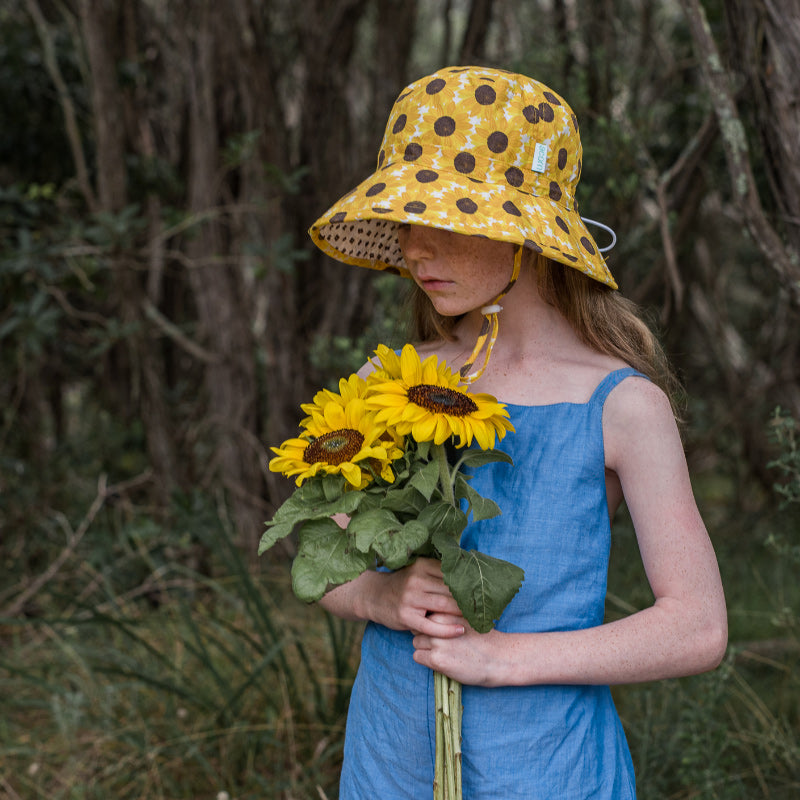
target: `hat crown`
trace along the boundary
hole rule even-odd
[[[582,150],[576,118],[566,101],[542,83],[528,77],[500,70],[476,67],[454,67],[441,70],[411,84],[399,95],[389,116],[378,158],[378,172],[401,162],[419,167],[459,174],[473,181],[512,187],[522,192],[548,198],[572,210],[581,170]]]
[[[386,127],[376,170],[323,214],[309,230],[316,244],[333,257],[354,265],[389,270],[410,277],[397,234],[398,226],[408,224],[430,226],[469,236],[481,236],[522,246],[542,256],[574,268],[615,289],[616,284],[576,207],[575,194],[581,171],[582,151],[576,118],[565,100],[537,80],[506,71],[480,67],[447,67],[409,85],[395,101]]]

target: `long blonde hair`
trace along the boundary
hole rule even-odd
[[[537,271],[537,287],[542,298],[561,313],[569,322],[582,342],[596,351],[622,360],[649,378],[666,392],[677,416],[682,390],[657,337],[645,321],[638,306],[615,290],[588,277],[577,270],[526,250],[526,266]],[[416,341],[452,340],[452,331],[460,318],[439,315],[423,291],[414,283],[410,300],[410,337]]]

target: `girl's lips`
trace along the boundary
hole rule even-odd
[[[453,282],[447,280],[435,278],[428,278],[419,280],[420,284],[425,291],[436,291],[444,289],[452,285]]]

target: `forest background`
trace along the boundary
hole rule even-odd
[[[329,204],[372,170],[388,109],[404,84],[446,64],[486,64],[531,74],[565,94],[579,117],[585,152],[580,207],[620,233],[609,263],[624,292],[649,311],[686,388],[684,436],[697,497],[719,556],[728,599],[732,643],[722,668],[706,676],[613,690],[632,748],[641,798],[792,798],[800,795],[800,679],[798,669],[800,518],[800,0],[542,0],[520,3],[505,0],[4,0],[0,18],[0,796],[13,798],[335,798],[347,697],[357,661],[358,628],[296,603],[287,587],[289,550],[254,558],[263,523],[292,487],[266,469],[270,446],[294,433],[301,402],[361,364],[375,345],[402,341],[401,280],[335,264],[313,248],[304,231]],[[625,511],[615,521],[607,615],[615,618],[651,602]]]

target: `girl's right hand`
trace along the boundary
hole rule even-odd
[[[452,638],[462,635],[465,630],[465,623],[456,621],[444,622],[430,617],[436,614],[443,614],[463,620],[459,609],[443,579],[440,562],[434,559],[419,558],[411,565],[391,573],[372,573],[375,577],[370,591],[365,599],[365,617],[396,630],[408,630],[416,635],[424,634],[441,638]]]

